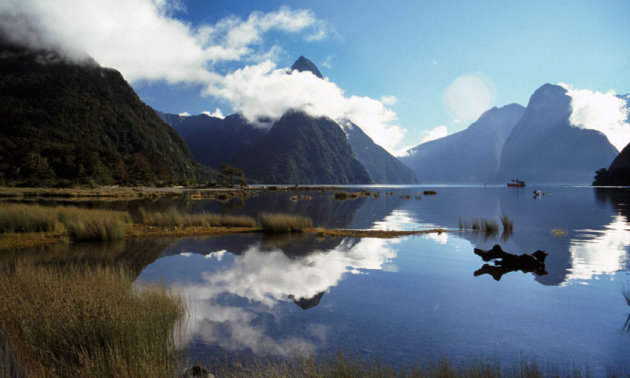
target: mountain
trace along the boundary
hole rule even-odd
[[[174,183],[183,180],[207,180],[210,174],[208,169],[195,162],[183,139],[149,107],[141,101],[119,72],[101,67],[91,59],[79,63],[67,61],[53,51],[34,51],[0,42],[0,178],[0,185],[48,186],[53,185],[93,184],[149,185]]]
[[[517,176],[529,182],[540,183],[582,184],[591,182],[594,172],[614,159],[618,152],[610,143],[605,135],[597,131],[575,127],[570,124],[569,119],[571,112],[571,99],[564,88],[556,85],[544,84],[531,97],[525,112],[504,143],[498,177],[499,181],[506,181]]]
[[[458,183],[487,183],[495,181],[495,177],[499,169],[503,145],[514,127],[525,111],[523,107],[517,104],[511,104],[500,108],[492,108],[481,115],[479,119],[463,131],[435,140],[424,143],[410,149],[407,156],[400,158],[402,162],[407,164],[424,183],[443,183],[447,184]]]
[[[294,63],[291,67],[291,71],[297,70],[301,72],[307,71],[312,73],[319,78],[322,79],[324,78],[314,63],[308,59],[302,56],[300,56]]]
[[[348,121],[343,121],[344,127],[327,118],[317,118],[298,111],[290,111],[266,129],[254,126],[240,115],[235,114],[222,119],[211,117],[204,114],[195,116],[182,116],[157,112],[159,116],[173,126],[185,140],[196,159],[209,167],[218,168],[225,163],[237,166],[245,171],[246,176],[261,182],[283,184],[364,184],[373,182],[387,184],[417,184],[417,178],[412,171],[381,147],[376,144],[357,126]],[[310,60],[301,57],[292,65],[292,70],[309,71],[321,78],[321,73]]]
[[[157,112],[159,116],[170,124],[185,140],[195,159],[206,166],[216,169],[220,169],[223,163],[234,164],[234,156],[250,146],[266,133],[265,129],[257,128],[250,124],[239,114],[231,115],[223,119],[213,117],[203,114],[192,116],[182,116]]]
[[[343,131],[337,123],[325,117],[315,118],[298,111],[289,111],[281,119],[274,123],[270,130],[250,146],[235,155],[234,164],[244,170],[247,176],[266,183],[281,184],[368,184],[372,182],[368,173],[361,163],[355,157]]]
[[[393,156],[382,147],[378,145],[356,125],[349,121],[341,122],[341,123],[353,152],[356,157],[363,165],[369,174],[372,180],[376,184],[418,184],[418,179],[415,173],[408,167],[399,160]]]
[[[598,186],[630,186],[630,145],[629,143],[613,161],[608,169],[603,168],[597,171],[593,185]]]

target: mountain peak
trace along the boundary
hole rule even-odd
[[[301,55],[293,64],[291,67],[291,70],[297,70],[301,72],[307,71],[312,73],[319,78],[324,78],[314,63],[308,59]]]

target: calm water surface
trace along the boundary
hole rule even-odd
[[[608,367],[630,374],[630,297],[630,259],[630,191],[622,189],[596,189],[588,187],[536,187],[549,195],[533,199],[532,188],[514,189],[499,187],[436,187],[437,195],[416,197],[424,188],[370,188],[381,196],[338,202],[328,193],[312,193],[313,200],[289,201],[290,193],[266,193],[233,206],[229,211],[254,214],[260,211],[290,211],[311,216],[316,226],[385,229],[420,229],[443,226],[455,232],[391,239],[319,239],[311,237],[272,238],[256,235],[176,239],[161,248],[157,258],[142,269],[137,282],[166,282],[180,289],[189,302],[190,316],[183,342],[193,359],[202,361],[224,356],[291,356],[297,354],[326,355],[341,348],[348,353],[404,365],[444,356],[455,363],[467,363],[479,358],[503,361],[550,363],[559,368],[587,368],[596,375],[605,374]],[[542,250],[547,251],[546,274],[512,272],[499,277],[473,274],[485,264],[472,248],[489,248],[498,243],[507,251],[519,254]],[[458,223],[475,217],[497,220],[504,213],[515,223],[513,235],[486,235],[458,231]],[[196,210],[222,210],[217,202],[197,203]],[[554,235],[552,229],[564,231]]]

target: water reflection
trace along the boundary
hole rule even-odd
[[[322,344],[327,333],[325,325],[312,324],[309,329],[297,331],[290,337],[284,331],[281,336],[276,332],[288,305],[311,311],[326,300],[325,293],[340,283],[345,275],[364,274],[371,270],[396,271],[393,261],[397,254],[393,247],[399,240],[373,239],[335,239],[319,240],[308,237],[298,240],[250,240],[247,246],[241,243],[232,248],[228,237],[186,240],[168,248],[161,259],[147,267],[140,279],[152,281],[156,278],[152,274],[172,275],[168,279],[188,298],[191,316],[186,331],[185,342],[204,343],[218,346],[222,349],[235,352],[248,351],[257,354],[271,354],[283,356],[298,353],[313,353],[316,345]],[[164,270],[161,265],[178,266],[181,270]],[[297,250],[298,243],[304,247],[301,251]],[[204,251],[192,254],[188,251]]]
[[[628,250],[630,246],[630,225],[625,216],[619,214],[614,216],[610,224],[606,225],[600,230],[579,230],[580,233],[577,238],[571,239],[569,250],[571,256],[572,266],[567,277],[567,281],[576,280],[589,280],[597,275],[614,273],[626,269],[628,262]]]

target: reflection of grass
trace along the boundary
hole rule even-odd
[[[551,230],[551,234],[556,237],[562,237],[567,235],[568,233],[568,232],[562,229],[558,228],[554,228]]]
[[[630,286],[624,286],[623,290],[622,288],[622,293],[628,305],[630,306]]]
[[[16,368],[25,372],[25,376],[40,376],[95,377],[118,376],[134,377],[147,376],[176,376],[179,366],[173,333],[175,326],[184,313],[183,302],[170,294],[163,288],[132,290],[134,276],[123,268],[88,267],[79,265],[61,266],[39,266],[20,262],[0,274],[0,290],[2,297],[0,304],[0,323],[8,341],[0,351],[0,363],[7,361],[13,365],[4,370]]]
[[[308,228],[312,228],[313,224],[311,218],[290,214],[285,214],[261,213],[259,216],[260,222],[264,232],[274,233],[302,232]]]

